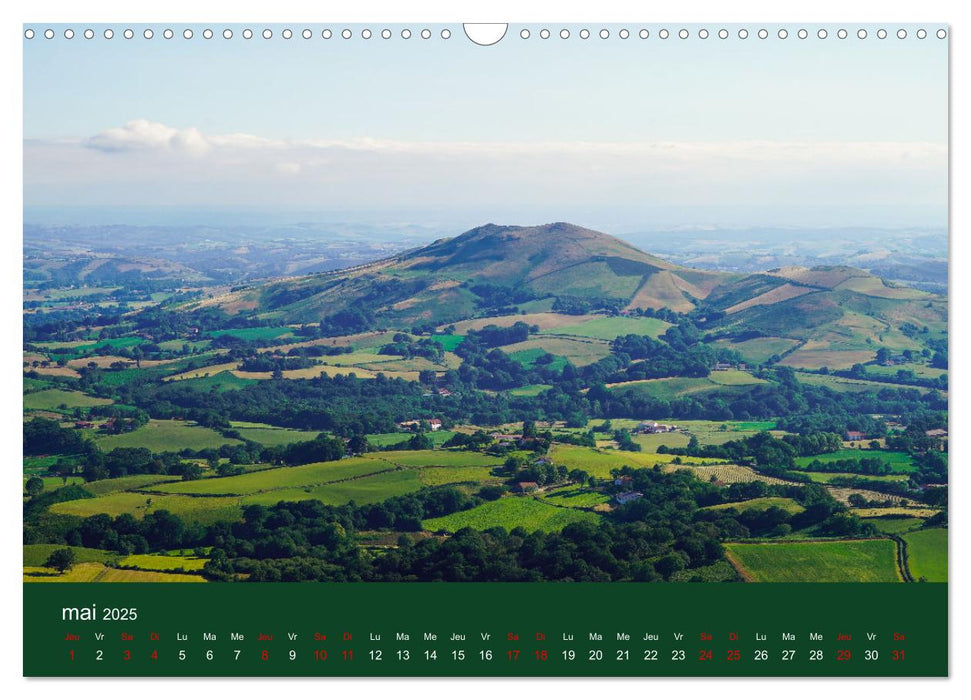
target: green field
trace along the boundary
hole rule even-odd
[[[211,344],[211,340],[202,340],[196,341],[180,339],[175,339],[158,343],[161,350],[180,352],[184,346],[188,346],[190,352],[195,353],[205,349]]]
[[[937,509],[929,507],[911,506],[891,506],[889,507],[881,507],[851,508],[850,511],[862,518],[869,519],[881,519],[887,517],[916,518],[924,519],[938,515],[941,511]]]
[[[626,382],[609,386],[612,392],[619,394],[631,393],[669,400],[692,394],[721,390],[722,386],[710,381],[706,378],[686,377],[676,377],[672,378],[643,380]]]
[[[273,505],[280,501],[318,500],[329,505],[344,505],[352,501],[358,504],[367,504],[378,503],[393,497],[419,490],[423,485],[418,470],[403,469],[395,471],[386,472],[367,477],[301,489],[297,488],[283,489],[252,494],[241,498],[242,505],[260,504],[265,505]]]
[[[591,448],[572,445],[555,444],[550,455],[555,465],[562,465],[570,469],[582,469],[592,476],[603,478],[611,478],[611,470],[626,466],[635,467],[651,467],[658,464],[668,464],[674,459],[674,455],[660,455],[643,452],[626,452],[615,450],[598,450]],[[683,464],[707,464],[718,460],[690,457],[681,457]]]
[[[82,547],[69,547],[57,544],[32,544],[23,546],[23,567],[43,567],[53,550],[68,548],[74,551],[77,563],[92,562],[103,563],[118,557],[117,553],[109,551]]]
[[[510,353],[510,357],[524,366],[530,369],[535,369],[539,358],[544,357],[548,354],[546,350],[537,347]],[[565,367],[568,362],[568,358],[554,355],[554,359],[544,367],[551,370],[561,371]]]
[[[587,509],[609,502],[610,498],[605,494],[574,486],[569,486],[564,488],[554,490],[540,494],[539,497],[553,505],[564,507]]]
[[[106,452],[118,447],[143,447],[155,452],[178,451],[185,449],[200,450],[214,448],[227,444],[243,444],[238,440],[224,437],[214,430],[186,421],[153,419],[134,431],[116,435],[96,436],[95,441],[102,450]]]
[[[730,391],[734,387],[741,387],[768,383],[765,381],[739,369],[720,372],[714,372],[708,377],[675,377],[660,379],[639,380],[610,385],[609,388],[615,393],[626,393],[631,392],[660,399],[671,400],[688,395],[716,391]]]
[[[248,341],[254,341],[273,340],[293,334],[294,329],[286,326],[280,326],[276,327],[263,327],[221,330],[211,331],[208,335],[214,337],[231,336],[238,339]]]
[[[446,354],[443,363],[437,363],[423,357],[406,358],[392,355],[389,359],[355,365],[375,373],[380,372],[390,373],[395,372],[418,372],[423,370],[440,371],[447,369],[457,369],[461,362],[456,355]],[[323,364],[329,364],[326,360]]]
[[[758,364],[765,363],[772,355],[780,355],[800,342],[789,338],[768,337],[752,339],[740,342],[733,342],[722,340],[716,341],[712,344],[717,347],[723,347],[738,351],[745,360]]]
[[[62,456],[60,455],[53,456],[29,457],[23,457],[23,472],[27,475],[39,475],[46,474],[50,468],[56,465],[58,461]]]
[[[74,349],[83,346],[92,346],[92,341],[89,334],[88,339],[69,341],[37,341],[30,344],[46,352],[57,348]]]
[[[895,543],[888,539],[874,540],[797,542],[754,544],[744,543],[725,543],[726,552],[743,576],[754,582],[896,582],[901,580],[896,567]]]
[[[303,488],[364,476],[394,469],[391,464],[372,458],[352,458],[300,466],[269,469],[239,475],[181,482],[160,486],[154,489],[165,493],[208,496],[217,495],[249,495],[272,490]]]
[[[227,391],[240,389],[250,385],[258,383],[258,380],[249,378],[239,377],[228,370],[223,370],[213,375],[181,380],[188,386],[197,389],[208,390],[214,387],[219,391]]]
[[[395,355],[380,354],[377,348],[373,348],[365,349],[359,348],[350,353],[323,357],[318,360],[323,364],[338,367],[362,367],[366,365],[402,361],[402,357]]]
[[[136,378],[145,377],[153,374],[157,374],[157,370],[150,368],[139,369],[135,368],[127,368],[129,369],[113,370],[104,372],[101,379],[102,383],[117,387],[130,383]]]
[[[139,474],[111,479],[107,479],[89,482],[84,485],[85,490],[97,496],[149,487],[171,482],[180,482],[181,478],[177,476],[148,474]]]
[[[685,466],[673,464],[663,466],[663,471],[687,471],[699,480],[707,483],[711,482],[713,477],[715,481],[728,485],[735,483],[747,483],[759,481],[772,485],[780,485],[794,482],[788,482],[784,480],[764,475],[747,466],[724,464]]]
[[[396,451],[370,454],[372,457],[386,462],[390,465],[415,468],[432,466],[445,467],[497,466],[505,462],[505,457],[499,457],[480,453],[448,449],[450,450],[443,450]]]
[[[548,313],[552,315],[552,308],[555,303],[555,298],[551,297],[544,297],[546,298],[537,299],[517,304],[518,311],[524,314],[533,314]]]
[[[612,270],[609,264],[604,261],[591,259],[586,261],[536,277],[530,281],[530,287],[542,294],[554,294],[565,289],[574,289],[579,295],[597,298],[629,298],[634,295],[640,285],[643,272],[627,274],[617,273]]]
[[[867,518],[866,522],[872,523],[880,532],[887,534],[900,534],[905,533],[920,527],[925,520],[915,517],[875,517],[873,518]]]
[[[74,299],[88,296],[108,294],[122,288],[120,287],[80,287],[56,289],[34,290],[24,296],[31,298],[41,298],[51,300]]]
[[[91,344],[76,346],[75,351],[81,351],[94,350],[100,348],[104,348],[108,347],[116,349],[123,348],[130,348],[147,342],[144,338],[132,336],[124,336],[126,337],[111,338],[103,340]]]
[[[407,432],[395,432],[391,433],[371,434],[367,436],[368,442],[375,447],[385,447],[399,444],[408,440],[413,436],[413,433]],[[425,434],[436,448],[441,446],[455,435],[454,431],[441,430],[426,432]]]
[[[847,369],[858,363],[866,363],[872,361],[875,356],[875,350],[863,349],[839,349],[831,347],[816,349],[798,349],[784,357],[779,365],[816,370],[826,367],[830,369]],[[860,346],[865,343],[865,337],[858,333]],[[803,376],[823,376],[821,375],[799,375]],[[857,345],[854,340],[853,345]]]
[[[843,377],[831,375],[821,375],[802,372],[797,375],[798,381],[804,384],[819,386],[824,386],[839,392],[862,392],[866,391],[877,392],[883,389],[911,388],[925,393],[931,390],[925,387],[896,384],[885,382]]]
[[[446,352],[452,352],[464,341],[465,337],[464,335],[452,334],[436,334],[431,339],[441,344]]]
[[[492,476],[492,467],[469,466],[469,467],[424,468],[419,471],[421,481],[424,486],[439,486],[448,484],[469,483],[485,484],[502,482],[500,478]]]
[[[901,535],[907,544],[908,568],[916,580],[924,579],[929,582],[947,582],[948,540],[948,530],[943,528],[932,528],[905,533]]]
[[[797,457],[795,461],[797,465],[803,468],[808,467],[815,459],[822,463],[828,463],[840,460],[869,458],[878,459],[889,464],[892,473],[909,473],[917,470],[910,455],[904,452],[899,452],[882,450],[858,449],[841,449],[835,452],[805,457]]]
[[[98,349],[107,348],[119,349],[124,348],[129,348],[148,342],[144,339],[139,337],[121,337],[102,340],[93,343],[89,342],[75,343],[37,343],[38,347],[43,347],[57,358],[76,359]],[[58,349],[69,349],[69,353],[54,353]]]
[[[730,431],[732,430],[742,432],[753,432],[770,431],[776,429],[776,421],[729,421],[722,424]],[[688,421],[689,426],[693,423]]]
[[[131,492],[118,492],[91,499],[84,499],[58,503],[51,506],[50,512],[59,514],[86,517],[102,513],[115,517],[128,513],[139,519],[144,517],[147,513],[159,510],[166,510],[178,516],[188,523],[212,524],[221,520],[232,521],[241,519],[242,513],[236,497],[217,498],[213,497],[204,498],[179,495],[149,495]]]
[[[84,478],[77,476],[60,477],[54,476],[37,477],[42,479],[44,486],[42,493],[51,491],[67,485],[73,485],[84,484]],[[27,480],[33,477],[30,475],[23,475],[23,485],[25,490]]]
[[[119,567],[131,567],[144,570],[155,571],[172,571],[179,569],[188,572],[201,571],[208,559],[188,556],[173,556],[153,554],[139,554],[125,557],[118,562]]]
[[[46,389],[56,386],[50,381],[42,379],[37,379],[24,376],[22,380],[22,387],[24,392],[35,392]]]
[[[781,497],[764,497],[744,501],[727,503],[705,507],[709,510],[719,510],[734,509],[739,512],[743,512],[749,510],[763,510],[773,507],[780,508],[791,514],[802,512],[805,508],[792,499]]]
[[[767,380],[757,377],[746,371],[734,369],[711,372],[708,378],[713,383],[724,386],[746,386],[758,384],[768,384]]]
[[[112,404],[111,399],[92,397],[77,391],[67,391],[59,389],[47,389],[24,395],[23,406],[25,410],[45,410],[50,411],[79,408],[86,408],[94,406]]]
[[[674,432],[672,433],[640,434],[632,436],[633,441],[639,445],[644,452],[652,453],[656,452],[658,447],[662,445],[673,448],[678,447],[685,447],[689,444],[690,437],[687,433]]]
[[[639,425],[641,421],[635,419],[623,418],[610,418],[610,430],[626,429],[631,431]],[[604,419],[592,419],[582,428],[556,428],[557,432],[566,432],[574,435],[594,429],[599,429],[605,421]]]
[[[549,334],[564,335],[593,338],[605,340],[613,340],[619,336],[631,334],[656,338],[665,332],[673,324],[654,318],[613,316],[615,317],[601,317],[578,324],[568,325],[541,331],[540,334]]]
[[[412,437],[412,433],[398,432],[390,433],[378,433],[370,434],[366,436],[369,443],[375,447],[381,448],[401,443],[406,441]]]
[[[597,523],[601,517],[597,514],[572,508],[562,508],[550,505],[532,497],[506,497],[499,500],[485,503],[472,509],[451,514],[443,517],[426,520],[422,524],[425,530],[436,532],[441,530],[453,533],[467,526],[477,530],[484,530],[498,526],[511,530],[520,526],[531,532],[537,530],[548,532],[558,531],[572,522],[586,522]]]
[[[297,442],[307,441],[315,439],[320,433],[315,431],[305,431],[285,428],[259,423],[252,423],[233,421],[231,425],[232,429],[239,433],[243,439],[259,443],[266,446],[274,446],[287,445]]]
[[[582,339],[539,335],[525,341],[505,346],[501,349],[514,359],[525,364],[534,360],[536,356],[527,354],[519,355],[528,351],[540,351],[568,359],[573,364],[579,367],[591,364],[610,355],[609,343],[596,339]]]
[[[838,478],[862,478],[870,480],[888,482],[901,481],[905,481],[909,478],[907,474],[869,475],[863,475],[850,473],[828,472],[804,472],[813,482],[822,483],[829,483]]]
[[[552,388],[552,385],[544,384],[536,384],[532,385],[528,385],[509,390],[508,393],[514,396],[529,397],[533,397],[537,396],[551,388]]]
[[[150,571],[128,570],[113,569],[98,563],[90,562],[76,565],[73,569],[62,575],[57,574],[56,570],[37,567],[23,567],[23,582],[38,583],[76,583],[87,582],[110,583],[118,582],[131,583],[157,583],[162,582],[203,583],[207,580],[197,575],[167,573]]]
[[[776,425],[773,421],[710,421],[688,420],[686,421],[661,421],[667,423],[671,423],[685,429],[691,435],[695,436],[701,445],[718,445],[733,440],[737,440],[752,436],[759,432],[775,430]]]
[[[937,378],[944,374],[948,373],[947,369],[936,368],[925,365],[914,363],[901,363],[903,364],[889,366],[879,365],[867,365],[866,370],[868,375],[896,377],[899,370],[910,371],[920,378]]]

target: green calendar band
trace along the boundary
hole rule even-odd
[[[564,583],[500,584],[72,584],[46,585],[24,584],[24,676],[653,676],[717,677],[722,676],[947,676],[948,669],[946,584],[598,584]]]

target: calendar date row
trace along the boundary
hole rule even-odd
[[[901,648],[891,649],[867,648],[861,650],[816,648],[802,649],[791,648],[775,649],[762,648],[746,649],[737,648],[721,649],[708,648],[584,649],[569,648],[557,650],[542,649],[449,649],[371,648],[359,652],[352,648],[329,650],[325,648],[272,650],[268,649],[173,649],[161,651],[157,648],[108,650],[101,648],[85,651],[71,648],[67,654],[71,661],[84,659],[85,654],[96,662],[114,661],[131,662],[141,660],[152,662],[169,660],[183,662],[190,660],[242,662],[279,660],[294,662],[302,660],[341,663],[363,661],[370,663],[399,662],[434,662],[445,659],[454,662],[545,662],[554,659],[564,662],[621,662],[640,661],[649,663],[667,661],[676,663],[692,661],[709,662],[719,659],[729,662],[767,662],[771,661],[790,662],[802,659],[812,662],[834,661],[844,663],[859,659],[869,663],[887,659],[899,663],[906,660],[906,650]]]

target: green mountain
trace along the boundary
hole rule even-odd
[[[490,224],[400,255],[350,269],[286,279],[242,289],[196,303],[194,307],[216,306],[231,314],[242,313],[275,323],[315,323],[346,309],[366,310],[377,327],[407,329],[419,323],[445,324],[472,318],[555,311],[570,313],[635,313],[641,309],[667,309],[681,313],[696,312],[713,340],[738,345],[757,338],[763,347],[801,359],[798,366],[844,366],[872,358],[876,347],[918,351],[946,333],[946,298],[888,282],[852,267],[785,268],[746,275],[691,269],[665,261],[609,235],[562,222],[533,227],[501,226]]]
[[[714,287],[735,276],[681,267],[642,251],[617,238],[564,222],[532,227],[485,225],[453,238],[442,239],[420,249],[360,267],[290,279],[236,291],[206,301],[203,305],[220,307],[230,313],[246,311],[277,322],[313,322],[347,307],[364,305],[387,325],[408,325],[416,322],[460,320],[474,316],[493,306],[531,304],[537,308],[570,301],[593,310],[606,305],[616,308],[667,308],[687,312]]]

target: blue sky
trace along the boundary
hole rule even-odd
[[[800,224],[941,225],[947,218],[947,42],[933,38],[881,39],[836,38],[834,26],[825,40],[795,37],[797,25],[788,25],[790,37],[758,39],[751,24],[749,39],[700,38],[660,40],[657,26],[648,25],[650,39],[622,39],[579,38],[538,38],[540,26],[528,25],[533,37],[522,41],[517,24],[497,46],[483,48],[470,43],[455,24],[448,42],[441,39],[399,38],[401,26],[391,25],[393,39],[357,37],[320,39],[321,26],[313,25],[314,39],[279,37],[242,39],[237,25],[232,40],[200,38],[204,26],[194,25],[195,39],[161,38],[163,26],[152,25],[156,38],[144,40],[140,24],[133,40],[100,37],[61,38],[24,40],[25,205],[255,206],[377,210],[403,208],[494,209],[498,215],[535,209],[538,217],[579,206],[594,211],[628,210],[634,219],[660,207],[685,223]]]

